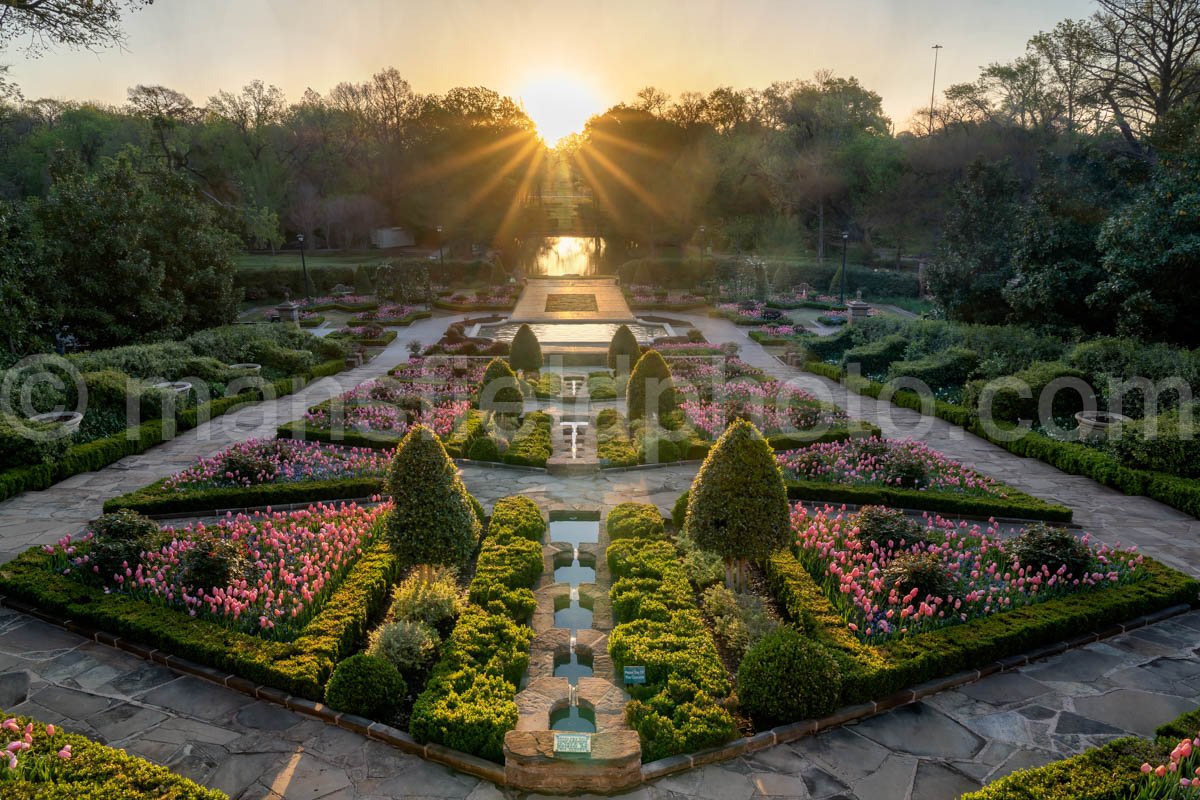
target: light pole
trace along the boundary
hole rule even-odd
[[[936,87],[936,79],[939,50],[944,48],[940,44],[936,44],[931,47],[935,52],[935,58],[933,70],[933,82],[931,90],[931,99],[929,115],[929,135],[932,136],[934,131],[934,122],[933,122]]]
[[[840,289],[840,304],[845,307],[846,301],[846,265],[847,245],[849,235],[847,231],[843,231],[841,235],[843,244],[842,263]]]
[[[302,272],[304,284],[304,291],[306,299],[311,299],[310,282],[308,277],[304,247],[304,240],[305,238],[303,234],[297,234],[297,240],[299,244],[302,266]]]
[[[444,268],[444,250],[442,237],[443,229],[442,225],[437,225],[436,230],[438,235],[439,253],[439,258],[440,266]]]

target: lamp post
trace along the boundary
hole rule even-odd
[[[845,307],[846,301],[846,260],[848,239],[849,235],[847,231],[843,231],[841,234],[843,244],[842,263],[840,289],[840,304]]]
[[[928,133],[931,137],[934,132],[934,110],[936,90],[936,81],[939,50],[944,48],[939,43],[931,46],[935,53],[935,57],[933,69],[933,75],[931,91],[931,99],[929,115],[929,129]]]
[[[443,229],[442,225],[437,225],[436,230],[438,235],[439,253],[439,260],[440,266],[444,268],[444,250],[442,237]]]
[[[303,234],[297,234],[297,240],[299,244],[302,266],[302,270],[304,285],[304,291],[306,299],[311,299],[310,283],[307,271],[304,247],[304,240],[305,238]]]

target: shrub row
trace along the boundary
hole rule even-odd
[[[624,416],[619,411],[610,408],[601,410],[596,416],[598,458],[602,467],[625,467],[637,465],[640,461],[640,456],[629,434]]]
[[[618,624],[609,636],[609,651],[619,675],[628,664],[646,667],[646,685],[626,687],[634,699],[626,706],[627,721],[641,739],[643,760],[649,761],[722,744],[738,736],[736,724],[728,709],[732,689],[711,633],[698,610],[693,592],[673,544],[658,537],[656,527],[624,525],[631,517],[623,511],[608,524],[631,535],[609,546],[606,556],[613,580],[609,595]],[[636,538],[637,533],[651,534],[651,538]]]
[[[36,547],[20,555],[0,572],[0,592],[59,617],[185,658],[300,697],[321,701],[324,696],[324,686],[337,662],[361,646],[372,623],[387,607],[390,590],[403,569],[377,526],[372,542],[356,561],[316,615],[291,642],[269,640],[230,629],[214,621],[192,618],[177,608],[139,600],[121,593],[107,594],[102,587],[86,585],[52,571],[46,554]]]
[[[535,504],[526,497],[508,497],[497,502],[481,550],[477,571],[469,590],[471,602],[458,621],[425,688],[414,704],[409,731],[421,743],[435,743],[502,764],[504,734],[516,726],[518,715],[515,696],[530,659],[529,649],[535,633],[523,623],[532,612],[534,601],[531,587],[543,570],[540,540],[546,527]],[[535,547],[537,571],[533,573],[533,554]]]
[[[1084,476],[1129,495],[1149,497],[1193,516],[1200,517],[1200,481],[1152,471],[1135,469],[1124,465],[1111,455],[1079,443],[1058,441],[1042,434],[1030,431],[1015,439],[990,435],[970,408],[934,399],[933,406],[934,415],[1023,457],[1037,458],[1065,472]],[[803,367],[808,371],[844,383],[847,388],[860,394],[877,398],[884,392],[885,386],[874,381],[846,376],[840,368],[818,362],[809,362]],[[927,411],[920,395],[907,389],[893,392],[889,401],[896,405],[923,413]]]
[[[544,412],[536,411],[525,415],[521,426],[510,441],[508,449],[503,455],[504,463],[527,466],[544,467],[552,452],[552,417]]]
[[[870,486],[860,486],[812,481],[793,481],[787,481],[788,496],[793,500],[824,501],[862,505],[882,505],[891,507],[923,510],[945,514],[985,517],[1001,517],[1068,522],[1074,517],[1072,509],[1045,501],[1010,488],[1008,497],[972,496],[949,492]]]
[[[984,666],[997,660],[1181,603],[1196,604],[1200,582],[1149,559],[1144,562],[1145,578],[1134,583],[1078,593],[1011,610],[964,624],[890,640],[875,646],[864,644],[850,631],[826,594],[790,551],[782,551],[765,562],[769,588],[796,627],[828,648],[839,662],[842,679],[842,706],[879,699],[926,681]]]
[[[445,440],[444,445],[447,452],[451,457],[461,459],[468,458],[473,444],[482,437],[486,437],[486,414],[478,410],[471,410]]]
[[[181,514],[206,511],[282,505],[329,500],[365,498],[382,493],[383,476],[376,478],[365,477],[328,480],[199,489],[182,492],[164,488],[165,479],[126,494],[104,501],[103,513],[111,513],[121,509],[128,509],[149,515]]]
[[[216,399],[180,412],[173,426],[160,420],[153,420],[109,437],[69,447],[61,459],[51,465],[45,463],[8,470],[0,474],[0,501],[24,492],[42,490],[68,477],[84,472],[96,471],[127,456],[141,453],[172,438],[176,432],[196,427],[202,419],[213,419],[247,403],[260,401],[266,396],[278,398],[300,390],[308,381],[334,374],[344,368],[344,361],[339,359],[326,362],[311,370],[303,377],[281,379],[269,385],[270,391],[253,390],[235,396]]]

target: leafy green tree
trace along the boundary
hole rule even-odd
[[[968,169],[965,179],[954,190],[951,206],[946,216],[943,239],[937,256],[928,271],[928,287],[949,318],[970,322],[1001,323],[1007,315],[1008,306],[1003,297],[1003,290],[1013,276],[1012,255],[1020,210],[1020,185],[1009,163],[992,164],[977,162]]]
[[[687,535],[702,549],[722,556],[726,563],[726,586],[736,592],[747,585],[746,563],[750,560],[764,559],[787,545],[791,537],[790,512],[785,485],[772,449],[755,426],[746,420],[735,420],[711,448],[690,489],[686,520]]]
[[[631,373],[626,390],[627,409],[629,420],[655,419],[675,409],[677,404],[672,376],[669,366],[659,352],[649,349],[638,361]]]
[[[528,324],[522,324],[516,333],[511,343],[509,362],[513,369],[526,373],[536,373],[540,371],[543,365],[543,357],[539,341]]]
[[[11,203],[0,199],[0,367],[8,365],[19,357],[42,347],[50,340],[57,317],[56,293],[53,281],[47,281],[41,235],[26,204],[22,202]]]
[[[641,347],[636,337],[627,325],[622,324],[616,331],[609,345],[607,357],[608,367],[620,374],[627,374],[637,362],[641,355]]]
[[[394,508],[387,518],[387,533],[393,549],[405,564],[455,566],[464,563],[476,547],[481,529],[465,486],[454,463],[433,431],[421,424],[410,429],[397,448],[388,471],[385,488],[393,500]]]

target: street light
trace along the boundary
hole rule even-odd
[[[843,245],[840,293],[840,304],[845,307],[846,301],[846,260],[847,246],[849,234],[846,230],[841,233]]]
[[[304,285],[304,291],[306,299],[311,299],[310,283],[307,271],[304,247],[304,240],[305,238],[303,234],[297,234],[297,240],[299,245],[302,263],[302,270]]]
[[[436,229],[438,235],[439,251],[439,258],[440,266],[444,268],[444,252],[442,235],[443,231],[443,227],[439,224]]]

